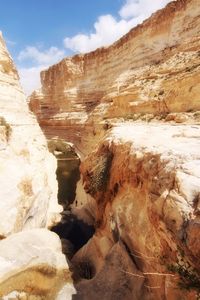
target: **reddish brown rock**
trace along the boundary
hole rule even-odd
[[[77,144],[83,145],[87,139],[87,133],[93,134],[95,140],[102,128],[101,123],[104,118],[131,117],[136,113],[150,113],[154,115],[165,114],[171,112],[183,112],[200,110],[200,57],[199,53],[200,45],[199,33],[200,27],[200,8],[198,0],[179,0],[168,4],[166,8],[157,12],[150,18],[132,30],[118,41],[108,48],[101,48],[84,55],[77,55],[64,59],[59,63],[42,72],[41,77],[42,87],[40,91],[34,92],[30,98],[30,108],[35,112],[44,131],[48,137],[57,135]]]
[[[121,124],[121,126],[114,128],[106,139],[100,143],[98,149],[90,154],[82,164],[81,169],[85,191],[91,195],[96,202],[91,209],[91,202],[87,201],[82,207],[82,211],[90,212],[95,221],[96,233],[88,243],[74,256],[73,261],[75,265],[88,264],[88,269],[92,269],[89,282],[81,281],[77,285],[77,289],[80,294],[80,299],[93,299],[95,291],[97,300],[106,295],[107,299],[176,299],[196,299],[199,291],[200,278],[199,217],[196,210],[197,201],[200,190],[200,156],[199,152],[200,142],[200,126],[181,126],[133,124],[127,125]]]
[[[77,186],[76,201],[73,206],[73,211],[81,218],[95,227],[95,233],[88,243],[75,254],[72,261],[79,271],[79,277],[76,284],[77,292],[75,299],[88,300],[92,299],[121,300],[143,299],[192,300],[198,298],[200,281],[199,248],[199,228],[200,158],[199,154],[200,128],[199,124],[200,96],[200,41],[199,37],[200,27],[200,8],[198,0],[178,0],[171,3],[164,9],[156,13],[141,25],[133,29],[125,36],[108,48],[102,48],[84,55],[78,55],[65,59],[41,73],[42,88],[30,97],[30,107],[36,114],[41,126],[47,137],[57,135],[73,143],[84,159],[81,165],[81,179]]]

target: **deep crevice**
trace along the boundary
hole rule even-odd
[[[64,210],[62,214],[62,218],[60,222],[56,225],[51,228],[52,231],[58,234],[61,240],[62,244],[63,252],[67,257],[70,260],[77,251],[84,246],[93,235],[95,231],[94,226],[89,225],[76,217],[71,211],[70,205],[75,201],[76,191],[76,187],[77,183],[80,178],[80,172],[79,170],[80,160],[76,152],[74,147],[70,144],[60,139],[53,139],[48,142],[49,151],[54,154],[57,159],[57,170],[56,172],[58,184],[58,202],[62,205]],[[81,275],[85,278],[89,277],[94,273],[90,263],[85,262],[81,262],[79,270]]]
[[[48,147],[51,153],[56,157],[57,161],[57,169],[56,173],[58,184],[58,203],[62,205],[64,209],[68,209],[69,205],[72,204],[75,198],[76,188],[77,183],[80,178],[80,170],[79,172],[80,159],[76,152],[74,147],[70,144],[61,139],[55,138],[48,141]]]
[[[62,218],[61,222],[52,228],[51,230],[59,235],[61,239],[68,240],[72,244],[73,248],[73,254],[77,252],[78,250],[84,246],[93,235],[95,231],[94,227],[85,223],[81,220],[80,220],[73,214],[69,211],[68,210],[68,214],[64,215]]]

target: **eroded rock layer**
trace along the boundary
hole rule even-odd
[[[132,30],[125,36],[108,48],[102,48],[88,54],[80,55],[65,59],[41,73],[42,89],[33,93],[30,98],[30,107],[36,114],[40,124],[47,137],[58,136],[74,143],[83,160],[80,167],[81,179],[77,184],[76,199],[72,207],[73,213],[95,228],[95,234],[72,258],[75,275],[77,293],[73,298],[83,300],[104,299],[131,300],[135,299],[154,300],[162,300],[195,299],[199,297],[200,275],[199,213],[200,177],[200,51],[200,8],[198,0],[179,0],[169,3],[166,8],[156,13],[149,19]]]
[[[52,300],[54,299],[59,300],[70,300],[75,291],[73,287],[70,273],[64,254],[62,254],[62,249],[59,237],[46,229],[31,229],[12,235],[0,242],[0,296],[2,300],[17,299],[43,300],[41,299]]]
[[[101,142],[98,148],[88,156],[81,166],[81,171],[83,178],[84,190],[93,197],[82,205],[82,210],[94,220],[96,231],[92,238],[73,258],[74,266],[85,266],[85,273],[90,272],[91,276],[89,281],[80,281],[77,285],[78,294],[75,299],[127,299],[194,299],[198,296],[200,284],[200,230],[199,207],[200,183],[200,126],[188,126],[182,125],[176,126],[139,123],[141,124],[121,125],[113,129],[105,140]],[[76,205],[80,208],[81,204]]]
[[[200,110],[200,56],[199,52],[200,46],[200,8],[198,0],[179,0],[168,4],[166,8],[156,13],[149,19],[132,30],[109,48],[101,48],[88,54],[75,56],[65,59],[41,73],[42,90],[33,93],[30,99],[30,107],[37,115],[39,122],[47,136],[57,135],[65,138],[77,144],[87,139],[86,134],[90,133],[97,131],[100,120],[107,118],[120,117],[129,117],[136,113],[165,114],[171,112],[184,112]],[[84,130],[84,138],[82,133]]]
[[[57,203],[57,184],[55,172],[56,170],[56,161],[52,154],[49,153],[44,136],[41,131],[34,116],[29,112],[25,97],[18,81],[18,75],[11,58],[6,49],[2,36],[0,36],[0,187],[0,235],[4,237],[12,233],[20,231],[25,228],[44,227],[55,222],[60,209]]]
[[[28,109],[25,97],[18,81],[18,75],[11,58],[8,53],[1,34],[0,35],[0,299],[5,300],[17,299],[26,300],[62,300],[66,299],[70,300],[75,292],[72,282],[71,275],[66,259],[62,251],[61,241],[57,235],[42,227],[54,226],[60,219],[60,213],[61,209],[57,202],[56,160],[48,150],[45,138],[34,116]]]

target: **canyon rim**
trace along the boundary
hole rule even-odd
[[[0,212],[0,299],[61,300],[67,299],[80,300],[200,300],[200,5],[199,0],[178,0],[171,2],[110,46],[101,48],[86,54],[79,54],[65,58],[58,63],[41,72],[41,88],[35,91],[26,99],[19,82],[18,74],[1,35],[0,40]]]

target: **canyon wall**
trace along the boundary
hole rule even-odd
[[[29,112],[24,93],[19,84],[18,75],[11,58],[8,53],[1,35],[0,37],[0,182],[1,186],[0,197],[0,209],[1,213],[0,222],[0,236],[5,237],[12,233],[20,231],[25,228],[44,227],[50,225],[55,222],[58,217],[61,210],[57,203],[57,184],[55,172],[57,165],[55,158],[48,151],[45,138],[34,116]]]
[[[185,300],[198,298],[200,283],[200,242],[199,198],[200,194],[200,126],[184,125],[172,126],[168,124],[157,124],[133,123],[119,125],[112,129],[109,134],[87,158],[82,162],[81,167],[84,189],[90,196],[85,203],[77,203],[77,209],[83,208],[81,212],[94,221],[95,233],[88,243],[76,253],[72,260],[75,266],[86,264],[91,273],[90,280],[78,282],[76,287],[78,292],[76,299],[116,299],[121,300],[146,299],[159,300],[163,299],[176,300],[181,299]]]
[[[200,9],[198,0],[179,0],[168,4],[166,8],[156,13],[142,24],[133,29],[118,41],[108,48],[101,48],[84,55],[77,55],[64,59],[59,63],[42,72],[41,77],[42,89],[31,94],[30,101],[30,107],[37,115],[39,122],[47,136],[59,135],[77,144],[83,143],[88,131],[98,131],[99,123],[106,119],[122,117],[126,118],[138,113],[150,113],[157,115],[173,112],[186,112],[200,109],[200,71],[200,56],[199,52],[200,44],[199,34],[200,28]]]
[[[199,242],[200,226],[199,214],[200,190],[200,57],[200,8],[198,0],[177,0],[167,5],[163,10],[159,11],[108,48],[102,48],[84,55],[77,55],[65,59],[41,73],[42,88],[31,95],[29,99],[30,108],[36,114],[41,127],[47,138],[57,136],[73,143],[81,156],[82,162],[80,167],[81,179],[77,185],[76,198],[71,208],[78,217],[94,227],[95,231],[94,236],[72,257],[72,264],[75,270],[77,294],[73,298],[78,300],[103,299],[131,300],[135,299],[160,300],[198,299],[200,291],[200,246]]]
[[[17,72],[0,33],[0,188],[0,296],[1,300],[16,299],[45,299],[70,300],[74,291],[71,276],[66,259],[62,251],[61,241],[57,235],[44,228],[55,225],[60,219],[61,208],[57,202],[57,188],[56,171],[57,165],[55,157],[48,150],[46,140],[33,114],[29,111],[25,96],[20,86]]]

